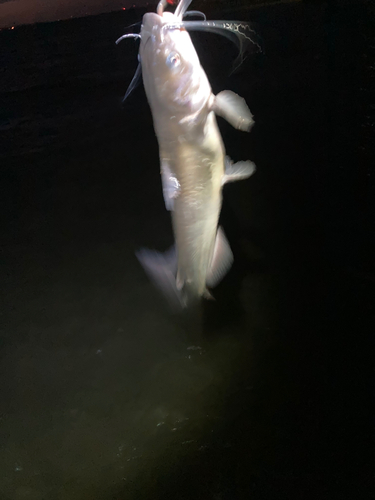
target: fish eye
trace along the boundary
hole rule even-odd
[[[180,56],[177,52],[170,52],[166,59],[166,63],[169,68],[174,69],[175,69],[180,66],[181,61]]]

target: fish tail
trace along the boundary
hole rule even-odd
[[[178,288],[176,283],[177,265],[177,254],[174,246],[165,253],[161,253],[143,248],[135,253],[138,259],[151,281],[162,293],[168,302],[172,312],[180,312],[187,306],[183,291]]]

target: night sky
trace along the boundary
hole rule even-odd
[[[133,5],[140,6],[150,3],[157,3],[150,0],[0,0],[0,28],[4,27],[15,26],[22,24],[28,24],[36,22],[51,21],[73,17],[81,17],[87,15],[95,14],[132,7]]]

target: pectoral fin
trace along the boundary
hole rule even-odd
[[[122,100],[123,103],[131,93],[138,85],[141,81],[142,69],[140,60],[137,67],[137,68],[132,80],[129,85],[124,97]]]
[[[225,275],[229,270],[233,262],[233,255],[228,242],[223,231],[221,227],[219,227],[217,232],[214,249],[211,261],[209,272],[207,273],[206,282],[207,286],[214,287],[223,279]]]
[[[161,164],[161,173],[162,179],[163,193],[166,209],[169,211],[173,211],[174,207],[174,199],[178,196],[180,189],[180,185],[176,176],[172,174],[172,172],[166,159],[162,159]]]
[[[213,101],[212,109],[215,113],[228,121],[231,125],[237,129],[249,132],[254,123],[253,116],[244,99],[230,90],[225,90],[216,95]]]
[[[242,161],[235,163],[232,162],[230,158],[226,155],[225,162],[225,173],[223,177],[222,184],[229,183],[227,182],[232,182],[245,179],[249,177],[256,171],[256,167],[254,163],[250,161]]]

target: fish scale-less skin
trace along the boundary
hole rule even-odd
[[[180,185],[180,192],[174,202],[174,209],[172,213],[172,220],[177,247],[178,265],[178,282],[184,283],[186,292],[191,296],[200,297],[206,290],[206,277],[211,259],[216,236],[218,220],[220,214],[222,198],[221,194],[224,171],[224,149],[213,111],[207,114],[207,126],[202,127],[209,133],[200,135],[200,141],[190,142],[189,137],[190,133],[186,134],[187,140],[173,144],[162,145],[161,149],[167,156],[171,170],[176,176]]]
[[[178,279],[188,286],[192,295],[202,295],[206,287],[206,277],[211,258],[216,235],[217,225],[221,207],[221,193],[214,187],[215,179],[211,177],[205,183],[195,187],[188,191],[188,196],[179,196],[175,201],[175,209],[172,214],[172,218],[178,254]]]
[[[152,114],[155,132],[158,140],[161,170],[162,175],[172,176],[175,180],[172,189],[177,187],[173,196],[171,214],[177,252],[177,265],[176,288],[183,291],[183,299],[189,302],[200,297],[206,293],[206,280],[214,249],[221,206],[225,159],[225,151],[212,106],[214,97],[209,83],[188,33],[183,30],[163,30],[163,26],[175,18],[171,13],[165,12],[162,16],[152,13],[144,14],[141,36],[140,55],[144,86]],[[168,68],[168,56],[172,61]],[[169,194],[169,186],[165,194]]]

